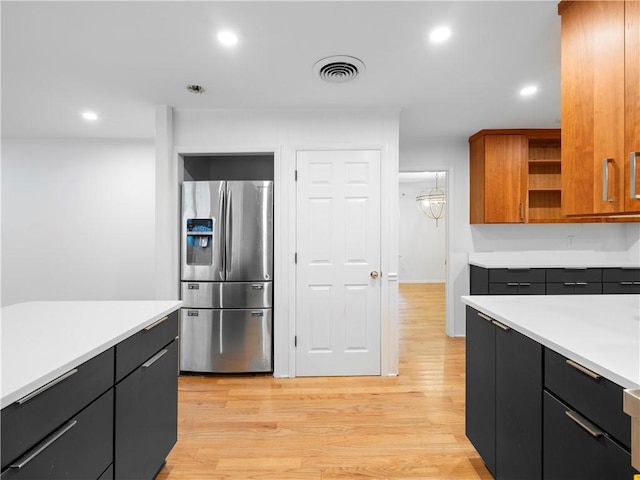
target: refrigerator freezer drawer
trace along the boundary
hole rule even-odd
[[[253,308],[272,308],[272,282],[246,282],[228,283],[206,282],[181,282],[181,298],[185,307],[196,308],[240,308],[244,309]]]
[[[181,312],[180,355],[180,367],[181,371],[221,373],[272,372],[272,311],[268,309],[224,310],[182,308]]]

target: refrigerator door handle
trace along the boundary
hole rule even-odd
[[[218,219],[220,223],[217,234],[218,242],[218,253],[220,264],[219,262],[221,272],[224,272],[226,267],[225,262],[224,226],[222,220],[224,218],[225,200],[225,195],[224,188],[221,188],[219,192],[219,206]]]
[[[232,248],[233,231],[232,218],[232,192],[230,188],[227,188],[226,205],[225,227],[226,253],[226,263],[225,267],[226,277],[228,279],[231,272],[232,260],[233,253]]]

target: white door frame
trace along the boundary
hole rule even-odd
[[[450,258],[451,253],[453,250],[452,219],[455,212],[455,197],[452,193],[452,185],[454,185],[454,166],[430,166],[421,170],[414,170],[402,171],[402,173],[416,173],[445,172],[445,186],[446,200],[444,212],[445,224],[445,259],[446,263],[445,274],[445,330],[447,335],[452,337],[455,336],[453,308],[454,301],[453,268],[453,263]]]
[[[399,325],[398,320],[398,214],[398,169],[397,156],[390,155],[388,147],[383,144],[334,144],[330,146],[325,145],[293,145],[290,151],[282,154],[289,158],[292,165],[291,178],[295,178],[297,151],[376,150],[380,151],[381,167],[381,225],[380,266],[382,274],[381,283],[381,291],[380,320],[381,330],[380,334],[381,376],[394,376],[398,374]],[[297,209],[295,204],[296,194],[296,185],[293,181],[289,193],[289,212],[290,226],[288,240],[291,247],[290,254],[293,261],[295,253],[297,224],[296,225]],[[289,351],[289,377],[296,377],[296,354],[293,342],[295,337],[296,319],[292,317],[289,326],[289,334],[291,341],[291,347]],[[296,285],[296,266],[292,260],[289,277],[293,281],[292,285]],[[295,290],[289,298],[288,307],[290,312],[295,312]]]

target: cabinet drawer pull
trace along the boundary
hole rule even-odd
[[[602,176],[603,180],[602,189],[602,202],[612,202],[615,200],[609,197],[609,164],[614,162],[614,160],[610,158],[606,158],[602,160]]]
[[[640,156],[640,152],[630,152],[630,199],[640,199],[640,195],[637,194],[636,188],[636,184],[638,180],[637,175],[637,164],[638,156]]]
[[[531,283],[529,282],[522,282],[517,285],[521,286],[531,286]]]
[[[519,286],[519,283],[515,282],[509,282],[508,281],[507,286],[517,286],[515,287]]]
[[[16,401],[20,405],[25,403],[59,383],[65,380],[73,375],[78,372],[77,367],[67,372],[46,384]]]
[[[61,437],[77,424],[77,420],[74,419],[70,421],[63,427],[53,433],[30,451],[28,452],[22,457],[16,461],[16,463],[10,465],[9,468],[21,469]]]
[[[594,437],[598,438],[604,434],[604,432],[600,430],[594,425],[583,417],[575,412],[571,411],[566,411],[565,414],[572,420],[582,428]]]
[[[162,323],[168,319],[168,316],[166,316],[158,320],[144,328],[145,331],[149,331],[151,330]]]
[[[492,322],[493,320],[492,318],[480,312],[477,312],[478,316],[482,318],[487,321]]]
[[[576,285],[583,286],[588,285],[588,283],[586,282],[576,282]]]
[[[574,286],[577,284],[574,282],[564,282],[563,285],[568,286]]]
[[[155,355],[142,365],[142,368],[148,368],[154,363],[167,353],[169,351],[166,349],[164,349]]]
[[[597,380],[601,378],[602,377],[598,374],[590,370],[574,361],[573,361],[567,358],[566,363],[576,369],[592,378]]]
[[[507,331],[511,330],[511,328],[504,324],[495,320],[492,320],[492,323],[498,327],[505,331]]]
[[[626,285],[624,286],[632,285],[636,282],[628,281],[623,281],[619,283],[622,285]]]

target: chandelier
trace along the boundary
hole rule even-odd
[[[446,197],[444,191],[439,188],[438,183],[438,172],[435,175],[435,188],[429,190],[423,193],[419,194],[416,198],[420,211],[426,216],[436,221],[436,228],[438,225],[438,220],[444,216],[444,209],[446,202]]]

